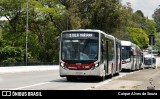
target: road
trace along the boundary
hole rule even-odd
[[[26,72],[10,73],[0,74],[0,90],[86,90],[94,86],[102,85],[103,84],[112,80],[113,79],[109,79],[103,82],[96,81],[92,80],[91,81],[87,80],[81,80],[69,82],[65,79],[67,78],[61,78],[59,75],[59,71],[57,70],[51,71],[53,70],[50,70],[46,71],[42,71]],[[121,73],[120,76],[113,77],[114,79],[118,78],[127,74],[128,73]]]
[[[59,72],[58,70],[50,71],[52,70],[44,71],[25,72],[15,73],[10,73],[0,74],[0,90],[146,90],[147,86],[151,85],[150,84],[149,81],[152,77],[153,81],[153,83],[158,91],[160,88],[160,68],[156,68],[158,69],[146,69],[138,71],[132,72],[123,72],[118,76],[113,77],[112,79],[108,78],[104,81],[102,82],[95,80],[80,80],[69,82],[65,79],[67,78],[62,78],[59,76]]]
[[[152,77],[154,88],[160,90],[160,68],[156,68],[158,69],[146,69],[133,72],[121,72],[119,76],[116,76],[111,79],[107,78],[106,80],[102,82],[94,80],[81,80],[69,82],[65,79],[67,78],[61,78],[59,75],[59,70],[52,70],[38,71],[22,72],[8,73],[4,73],[0,74],[0,90],[146,90],[147,87],[151,85],[150,84],[149,81]],[[160,58],[159,57],[157,61],[159,65],[160,59]]]
[[[129,73],[127,72],[123,72],[118,76],[116,76],[111,79],[107,78],[106,80],[102,82],[94,80],[81,80],[69,82],[65,79],[67,78],[62,78],[59,76],[59,72],[58,70],[50,71],[52,70],[44,71],[25,72],[17,73],[11,73],[1,74],[0,77],[0,90],[146,90],[147,86],[151,85],[150,84],[149,81],[152,77],[153,81],[153,83],[158,91],[160,88],[160,68],[156,68],[158,69],[146,69]]]

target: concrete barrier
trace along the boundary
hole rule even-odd
[[[160,68],[160,57],[156,57],[156,67],[159,68]]]
[[[59,68],[59,66],[57,65],[46,65],[48,66],[44,65],[42,66],[21,66],[7,67],[0,67],[0,74],[9,73],[21,72],[25,72],[38,71],[54,70],[58,70]]]

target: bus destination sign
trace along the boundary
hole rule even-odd
[[[64,33],[63,36],[63,38],[86,38],[95,37],[95,33]]]

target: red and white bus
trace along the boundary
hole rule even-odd
[[[120,40],[119,40],[113,36],[107,34],[102,31],[98,30],[85,29],[81,29],[79,30],[71,30],[63,31],[61,34],[60,46],[60,50],[59,55],[60,55],[59,59],[60,67],[59,71],[60,73],[60,77],[66,77],[68,81],[75,79],[79,77],[97,77],[101,79],[99,80],[105,80],[105,76],[110,75],[111,77],[115,74],[119,74],[121,70],[121,44]]]
[[[122,70],[127,70],[131,71],[138,70],[142,68],[141,65],[142,67],[141,54],[141,49],[135,44],[129,41],[127,41],[121,40],[122,52]]]

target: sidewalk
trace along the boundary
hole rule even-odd
[[[59,66],[57,65],[42,65],[40,66],[17,66],[13,67],[15,66],[11,67],[0,67],[0,74],[9,73],[22,72],[38,71],[54,70],[58,70],[59,68]]]
[[[156,60],[156,67],[159,68],[160,68],[160,57],[157,57]]]

